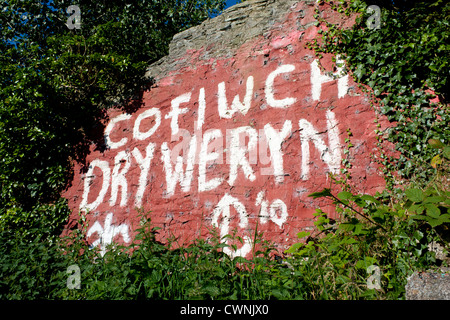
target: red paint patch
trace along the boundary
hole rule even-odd
[[[132,240],[139,221],[136,204],[140,204],[144,212],[149,212],[154,226],[161,227],[157,240],[166,241],[173,236],[180,245],[199,237],[206,237],[215,222],[221,231],[230,233],[236,228],[238,236],[252,238],[256,229],[263,233],[264,238],[275,242],[282,251],[297,240],[296,233],[312,225],[313,214],[320,205],[331,209],[327,203],[307,197],[311,193],[330,186],[329,172],[339,173],[348,128],[352,131],[351,143],[355,146],[351,150],[353,183],[358,191],[373,193],[383,186],[384,182],[370,156],[376,145],[374,113],[366,99],[349,77],[345,92],[340,93],[337,80],[321,83],[320,100],[313,100],[313,84],[311,80],[313,53],[304,47],[305,41],[316,35],[317,28],[312,26],[305,31],[297,31],[295,14],[289,14],[282,28],[274,28],[270,39],[260,37],[245,44],[234,53],[233,59],[201,60],[202,51],[188,52],[182,60],[191,61],[191,67],[180,70],[159,81],[158,86],[145,93],[142,108],[113,125],[108,139],[120,147],[97,151],[93,147],[85,162],[104,163],[103,169],[98,167],[83,173],[78,163],[75,168],[76,173],[71,187],[65,194],[73,211],[72,220],[76,220],[78,211],[90,208],[88,219],[92,227],[97,220],[98,232],[91,231],[89,241],[94,242],[102,231],[121,243],[126,238],[125,229]],[[228,118],[220,117],[219,108],[222,82],[224,83],[228,110],[232,115]],[[175,182],[173,177],[179,155],[182,159],[182,178]],[[331,71],[331,56],[323,58],[325,68]],[[275,73],[282,66],[291,66],[292,72]],[[121,114],[119,110],[110,110],[109,118],[114,119]],[[232,104],[238,94],[237,106],[249,110],[232,109]],[[253,90],[247,88],[248,78],[253,76]],[[111,212],[114,216],[108,228],[105,220]],[[240,136],[234,135],[239,128],[247,131]],[[191,148],[196,148],[191,163],[189,159]],[[207,134],[212,138],[206,146],[204,139]],[[210,182],[209,188],[204,192],[204,182]],[[282,163],[273,157],[281,153]],[[154,107],[156,112],[142,115]],[[246,106],[247,89],[251,92]],[[283,100],[287,106],[277,107]],[[225,204],[221,210],[217,207],[219,203]],[[241,143],[233,147],[233,141]],[[274,143],[271,150],[269,140]],[[104,244],[109,241],[103,236]]]

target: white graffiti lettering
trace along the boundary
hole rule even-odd
[[[181,114],[183,114],[187,113],[189,109],[187,108],[179,108],[180,104],[189,102],[191,97],[191,93],[190,92],[182,95],[172,100],[171,105],[172,110],[165,116],[165,120],[171,118],[171,122],[172,136],[177,135],[179,130],[178,119]]]
[[[109,188],[111,176],[111,171],[109,167],[109,162],[97,159],[92,161],[86,174],[84,181],[84,190],[80,206],[80,210],[91,211],[95,210],[103,201],[106,194]],[[103,177],[101,189],[95,201],[88,203],[88,197],[90,192],[90,188],[93,180],[96,176],[94,175],[94,171],[96,167],[101,169]]]
[[[246,93],[243,102],[241,102],[239,94],[235,96],[230,109],[228,107],[225,82],[219,83],[218,88],[218,112],[220,117],[228,119],[232,118],[232,117],[235,112],[239,112],[245,115],[250,110],[253,93],[254,85],[254,79],[252,76],[248,76],[246,84]]]
[[[199,155],[199,170],[198,181],[199,185],[198,188],[199,192],[209,191],[214,189],[219,186],[222,182],[224,178],[217,177],[206,182],[206,166],[208,161],[210,162],[215,161],[220,159],[221,155],[220,153],[216,151],[212,152],[208,152],[208,147],[210,142],[220,139],[219,151],[223,153],[222,146],[222,132],[218,129],[213,130],[208,130],[203,136],[200,154]]]
[[[312,87],[311,91],[313,100],[319,101],[321,95],[322,85],[327,82],[335,80],[333,77],[326,75],[322,74],[319,67],[318,61],[316,58],[311,64],[311,83]],[[348,75],[342,76],[343,65],[343,61],[337,58],[336,63],[341,66],[337,68],[337,73],[333,74],[334,76],[338,77],[338,98],[341,98],[345,96],[348,90]]]
[[[162,160],[164,164],[164,170],[166,174],[167,196],[171,196],[174,195],[177,182],[180,182],[181,187],[184,192],[189,192],[191,185],[193,177],[195,154],[196,156],[197,140],[195,134],[190,140],[188,153],[187,158],[187,167],[183,173],[183,156],[178,155],[176,159],[175,169],[173,169],[172,164],[172,153],[165,141],[161,147],[162,156]]]
[[[324,116],[326,129],[303,118],[273,120],[259,125],[258,130],[251,121],[243,126],[240,117],[248,114],[252,107],[252,99],[258,95],[255,91],[255,78],[248,75],[245,85],[245,94],[241,100],[244,90],[235,93],[232,103],[228,105],[226,81],[217,84],[217,114],[215,119],[233,119],[229,123],[237,122],[242,125],[224,129],[210,128],[203,132],[207,113],[207,93],[204,87],[198,88],[198,101],[197,118],[191,133],[180,119],[192,109],[192,92],[186,92],[170,100],[170,106],[146,108],[134,118],[132,114],[121,114],[112,118],[105,128],[104,137],[108,152],[115,152],[113,160],[95,159],[91,162],[84,178],[83,191],[79,209],[85,211],[95,211],[101,205],[126,207],[129,203],[129,197],[134,194],[134,207],[142,207],[147,189],[151,188],[149,182],[150,170],[161,163],[163,170],[163,197],[168,198],[175,196],[178,185],[182,193],[189,193],[196,177],[198,192],[211,192],[226,182],[232,190],[244,178],[253,183],[261,176],[272,176],[275,184],[280,185],[293,173],[285,167],[283,144],[289,140],[297,144],[300,155],[298,162],[300,177],[304,181],[311,178],[311,168],[318,165],[312,162],[312,152],[317,152],[331,173],[339,172],[342,158],[338,124],[334,111],[327,110]],[[283,94],[282,83],[294,77],[296,68],[292,63],[279,66],[262,82],[267,106],[280,109],[288,109],[301,99]],[[212,210],[212,224],[220,228],[222,238],[228,234],[232,217],[232,208],[238,213],[240,229],[248,228],[248,214],[245,205],[227,192]],[[266,190],[260,190],[254,203],[259,210],[259,219],[262,224],[272,223],[282,229],[289,216],[288,207],[282,199],[266,200]],[[342,76],[342,61],[338,59],[338,71],[332,76],[322,74],[316,60],[309,63],[312,101],[320,100],[323,84],[337,79],[338,98],[345,97],[348,89],[348,75]],[[128,226],[124,224],[117,226],[112,225],[112,213],[108,213],[103,227],[97,220],[89,231],[89,236],[96,232],[100,235],[93,245],[101,244],[102,249],[117,235],[122,235],[124,241],[129,241]],[[148,141],[155,137],[164,120],[169,120],[166,125],[171,131],[170,141],[164,141],[158,146],[156,141]],[[250,238],[244,236],[244,244],[235,252],[228,247],[223,250],[232,256],[248,254],[252,248]],[[134,184],[126,178],[138,167],[140,171],[138,183]],[[216,174],[213,169],[222,168],[225,155],[228,175],[222,169]],[[290,140],[297,131],[300,139]],[[141,141],[147,141],[145,151]],[[160,150],[161,154],[154,160],[155,154]],[[152,160],[161,162],[152,165]],[[279,112],[291,112],[291,109]],[[208,119],[212,119],[208,112]]]
[[[252,155],[256,155],[256,152],[250,152],[256,150],[257,142],[258,142],[257,131],[253,128],[249,126],[245,126],[230,130],[230,142],[229,149],[230,149],[228,162],[230,165],[230,173],[228,182],[230,186],[233,186],[238,174],[238,167],[242,168],[246,178],[251,181],[255,181],[256,177],[250,164],[251,163],[257,163],[254,159],[256,157],[250,157],[250,159],[247,159],[246,154]],[[247,148],[243,148],[241,142],[242,134],[249,136],[249,140]]]
[[[339,170],[341,162],[341,152],[337,127],[337,123],[333,112],[327,110],[327,123],[329,142],[329,147],[327,147],[324,141],[320,136],[319,132],[313,127],[311,123],[304,119],[299,119],[300,134],[302,157],[302,161],[301,165],[302,169],[302,180],[309,180],[309,168],[310,154],[309,141],[312,141],[321,154],[321,158],[328,166],[332,173],[337,173]]]
[[[115,236],[121,235],[125,243],[129,243],[131,240],[128,233],[128,225],[122,224],[117,226],[112,224],[113,214],[109,213],[105,219],[104,226],[102,226],[97,220],[94,224],[87,232],[87,238],[90,238],[96,232],[99,238],[92,243],[93,248],[100,245],[100,252],[102,256],[104,256],[108,245],[112,244]]]
[[[265,93],[267,102],[269,106],[276,108],[286,108],[290,106],[296,102],[296,98],[289,97],[284,99],[280,100],[275,99],[274,94],[274,84],[275,78],[281,74],[291,72],[296,69],[294,65],[282,65],[273,72],[267,77],[265,88]]]
[[[265,124],[264,128],[266,139],[268,142],[269,147],[271,156],[271,161],[276,183],[278,184],[283,182],[284,180],[283,156],[281,148],[283,142],[292,131],[292,123],[290,120],[286,120],[284,124],[282,129],[278,132],[269,124]]]
[[[151,109],[145,111],[140,114],[137,118],[134,125],[133,132],[133,138],[139,140],[145,140],[147,139],[155,133],[158,128],[161,124],[161,113],[159,109],[155,108],[151,108]],[[141,132],[140,129],[141,122],[145,119],[155,116],[155,123],[153,127],[151,128],[146,132]]]
[[[150,168],[151,161],[153,158],[155,147],[155,143],[150,143],[146,148],[146,155],[144,159],[140,151],[136,148],[133,149],[132,153],[141,171],[139,181],[139,185],[136,194],[135,207],[140,208],[142,204],[143,194],[144,194],[146,185],[147,185],[148,175]]]
[[[114,160],[114,167],[112,172],[111,187],[111,192],[110,205],[114,206],[116,203],[118,192],[120,187],[121,191],[121,195],[120,206],[123,207],[127,204],[127,197],[128,185],[127,180],[125,176],[129,169],[131,164],[129,158],[129,154],[124,151],[120,151],[116,156]],[[122,162],[124,164],[122,167]]]
[[[132,116],[128,114],[121,114],[111,120],[105,129],[105,135],[104,133],[105,141],[106,145],[110,148],[112,149],[116,149],[126,145],[126,144],[128,140],[127,138],[123,137],[120,141],[116,142],[111,141],[110,136],[111,132],[116,124],[119,122],[129,120]]]
[[[231,218],[231,207],[232,205],[239,215],[239,227],[243,229],[247,227],[248,223],[248,215],[246,211],[245,206],[235,198],[229,195],[230,194],[225,194],[219,202],[213,211],[212,216],[212,225],[220,228],[220,233],[221,239],[229,234],[229,226]],[[244,239],[244,243],[242,247],[234,252],[230,247],[225,247],[223,250],[224,252],[232,257],[239,256],[246,256],[251,250],[251,242],[249,237],[245,235]],[[219,219],[222,214],[222,222],[219,222]]]

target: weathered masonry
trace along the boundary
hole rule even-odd
[[[353,182],[361,192],[373,193],[384,185],[371,156],[376,144],[374,112],[349,75],[343,74],[339,68],[332,70],[331,56],[324,57],[321,62],[330,74],[321,70],[312,52],[305,48],[305,43],[318,35],[313,16],[316,1],[254,0],[230,8],[223,14],[175,36],[170,46],[170,54],[150,67],[147,75],[155,80],[155,85],[143,95],[143,107],[130,115],[117,109],[109,112],[104,133],[105,149],[101,152],[93,146],[86,160],[89,166],[86,172],[77,164],[72,185],[65,195],[73,209],[72,220],[77,220],[79,212],[88,212],[88,241],[102,249],[113,241],[128,243],[132,240],[139,222],[138,211],[150,212],[152,223],[161,229],[158,235],[160,242],[174,236],[180,245],[198,237],[208,237],[210,228],[217,227],[222,236],[235,231],[244,240],[236,252],[225,249],[230,255],[245,255],[250,252],[255,228],[283,250],[297,240],[296,233],[312,226],[312,219],[319,202],[306,196],[330,185],[329,173],[339,174],[344,156],[351,157]],[[325,5],[320,7],[322,16],[334,22],[341,18]],[[352,133],[351,141],[354,146],[349,155],[343,155],[348,128]],[[351,18],[344,25],[352,25]]]

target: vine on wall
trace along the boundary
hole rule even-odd
[[[374,10],[368,10],[368,4],[375,5],[378,1],[372,3],[356,0],[342,2],[327,0],[317,4],[315,16],[321,37],[311,41],[308,45],[319,58],[325,53],[333,53],[342,57],[346,62],[345,71],[351,73],[358,84],[369,96],[373,105],[380,114],[386,117],[393,124],[386,132],[378,130],[380,146],[384,140],[394,143],[399,155],[388,155],[382,151],[381,160],[389,188],[399,182],[395,176],[423,185],[429,183],[429,178],[437,173],[437,166],[441,164],[438,160],[449,156],[448,137],[450,136],[448,99],[449,85],[448,81],[450,48],[450,32],[449,24],[450,4],[439,0],[431,4],[419,3],[409,10],[393,7],[381,7],[378,28],[371,27],[368,23],[373,22]],[[321,15],[323,5],[330,5],[332,9],[346,16],[357,15],[355,24],[352,28],[343,29],[340,25],[327,22]]]

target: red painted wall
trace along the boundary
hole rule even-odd
[[[93,144],[86,161],[90,166],[87,172],[77,163],[72,184],[65,194],[73,211],[69,227],[77,220],[79,212],[88,212],[88,241],[101,247],[112,241],[129,243],[133,239],[139,220],[137,207],[149,212],[154,226],[160,227],[157,239],[163,241],[175,236],[178,244],[185,244],[195,238],[208,237],[211,226],[217,226],[223,235],[235,230],[246,242],[236,254],[248,254],[255,228],[263,232],[263,238],[274,241],[282,251],[297,241],[298,232],[312,227],[313,214],[322,202],[306,196],[331,185],[328,172],[339,173],[346,143],[347,129],[351,129],[352,182],[359,192],[373,193],[383,187],[383,181],[371,156],[376,147],[375,114],[349,75],[333,81],[316,68],[314,55],[304,44],[318,34],[315,26],[299,31],[298,9],[305,4],[300,4],[287,13],[283,22],[274,26],[269,33],[250,40],[235,50],[231,58],[212,58],[204,60],[205,49],[189,51],[183,58],[190,66],[172,72],[144,94],[143,107],[131,114],[126,114],[117,109],[109,111],[105,132],[106,150],[99,152]],[[300,24],[305,25],[313,21],[313,6],[301,7],[305,15]],[[327,55],[321,62],[331,72],[331,57]],[[176,166],[182,169],[177,179]]]

